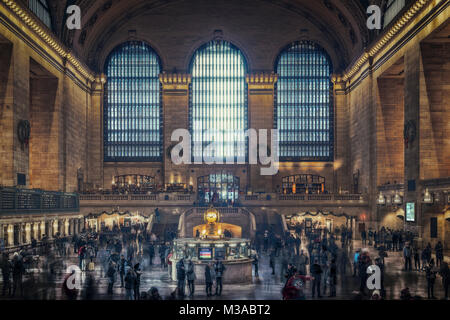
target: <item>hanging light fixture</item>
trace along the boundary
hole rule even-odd
[[[397,191],[393,199],[393,203],[396,204],[402,204],[403,200],[401,196],[400,196],[398,192]]]
[[[377,202],[379,205],[383,205],[386,204],[386,199],[383,195],[381,191],[380,191],[377,201]]]
[[[425,192],[423,200],[424,203],[433,203],[433,199],[432,195],[429,191],[427,187],[425,190]]]

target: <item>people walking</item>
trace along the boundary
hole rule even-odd
[[[440,271],[439,273],[442,278],[442,282],[444,291],[444,299],[447,300],[448,300],[448,294],[450,282],[450,271],[449,266],[447,262],[443,262],[441,265]]]
[[[113,261],[110,261],[109,264],[108,269],[106,274],[108,279],[108,286],[107,293],[110,295],[114,294],[113,293],[113,288],[115,280],[116,269],[115,265]]]
[[[2,273],[3,283],[2,294],[4,297],[7,291],[9,297],[11,294],[11,274],[12,266],[7,253],[3,253],[1,262],[0,266]]]
[[[125,287],[124,286],[124,280],[125,274],[126,260],[124,256],[122,255],[121,255],[118,266],[119,276],[120,274],[121,288]]]
[[[176,265],[177,285],[178,292],[180,297],[184,297],[185,295],[185,284],[186,272],[184,263],[184,259],[180,259],[177,263]]]
[[[211,273],[211,269],[209,264],[206,264],[205,267],[205,277],[206,293],[208,297],[212,296],[212,288],[213,282]]]
[[[407,244],[403,249],[404,267],[404,271],[411,271],[412,269],[412,252],[411,248],[409,244]]]
[[[126,294],[125,296],[125,300],[134,300],[134,292],[136,281],[136,276],[132,268],[129,268],[126,273],[124,281],[125,283],[125,290]]]
[[[189,292],[189,297],[193,297],[193,296],[195,292],[195,283],[196,277],[195,270],[195,266],[191,259],[189,260],[187,268],[186,277],[187,277]]]
[[[336,297],[336,293],[337,275],[337,268],[335,259],[332,259],[328,269],[328,279],[330,290],[330,295],[327,297]]]
[[[434,295],[434,286],[436,278],[436,273],[437,273],[435,269],[434,259],[431,259],[428,265],[427,265],[425,269],[426,275],[427,285],[427,289],[428,299],[437,299]]]
[[[215,265],[214,265],[216,281],[216,296],[221,296],[223,287],[223,275],[226,268],[225,267],[221,260],[217,261],[216,261]]]
[[[141,276],[142,272],[140,268],[140,264],[138,262],[134,267],[135,280],[134,289],[134,298],[135,300],[139,300],[140,298],[140,288]]]
[[[25,270],[22,257],[16,252],[14,255],[12,265],[13,286],[13,289],[12,296],[15,296],[17,288],[19,287],[21,296],[23,296],[23,275],[25,271]]]
[[[317,290],[317,297],[320,298],[322,297],[320,291],[320,287],[322,274],[323,272],[318,260],[317,257],[314,261],[314,263],[311,267],[311,276],[313,277],[312,288],[312,298],[315,298],[315,294]]]
[[[435,247],[436,263],[436,267],[440,267],[442,264],[444,258],[443,251],[443,246],[441,242],[442,241],[438,241],[438,242]]]

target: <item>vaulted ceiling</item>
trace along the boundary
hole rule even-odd
[[[366,27],[366,8],[371,3],[382,4],[383,0],[194,0],[47,0],[52,11],[54,28],[63,41],[68,46],[95,71],[101,71],[102,65],[108,53],[118,44],[132,37],[147,41],[161,51],[162,59],[166,59],[166,68],[185,69],[185,64],[176,53],[166,52],[166,47],[176,45],[193,46],[207,38],[216,29],[223,30],[225,38],[238,43],[248,44],[248,54],[252,56],[252,51],[262,50],[261,41],[267,41],[267,53],[273,55],[273,50],[279,50],[281,44],[291,41],[311,38],[319,42],[331,55],[336,71],[342,70],[362,53],[364,49],[374,36]],[[73,4],[80,6],[82,13],[82,30],[69,31],[64,25],[66,7]],[[255,54],[253,68],[258,69],[267,69],[268,61],[264,61]]]

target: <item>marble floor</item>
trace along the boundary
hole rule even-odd
[[[222,296],[206,297],[204,285],[197,285],[195,294],[193,298],[186,298],[186,300],[277,300],[281,299],[281,290],[285,280],[281,278],[280,265],[276,265],[276,274],[272,276],[268,256],[264,255],[260,258],[259,269],[259,277],[254,277],[252,285],[224,285]],[[61,289],[63,280],[66,275],[65,271],[68,266],[78,264],[76,255],[64,258],[58,258],[59,266],[54,274],[48,275],[37,269],[29,271],[24,278],[24,296],[19,295],[20,291],[13,297],[0,296],[0,300],[18,300],[27,299],[31,300],[64,299]],[[402,271],[403,265],[400,252],[388,252],[389,256],[385,260],[385,277],[386,299],[399,299],[400,291],[409,286],[411,294],[427,298],[425,273],[416,271],[406,272]],[[154,266],[145,266],[141,279],[141,292],[147,291],[152,287],[157,287],[163,299],[167,297],[176,289],[176,282],[169,280],[168,271],[158,266],[160,260],[156,257]],[[96,270],[90,274],[94,277],[94,300],[120,300],[125,298],[125,289],[120,288],[120,279],[116,281],[112,295],[107,295],[107,280],[104,276],[99,264],[96,264]],[[359,279],[351,276],[349,267],[346,276],[338,276],[337,297],[332,299],[342,300],[353,299],[359,289]],[[441,279],[438,275],[435,286],[435,296],[439,299],[444,297]],[[307,298],[311,299],[310,283],[307,283]],[[86,286],[86,272],[82,274],[82,286]],[[361,248],[361,244],[356,240],[353,245],[354,249]],[[78,299],[85,299],[84,288],[79,294]],[[376,256],[374,250],[370,249],[372,257]],[[327,299],[328,291],[323,296],[322,300]],[[0,287],[3,288],[2,278],[0,280]]]

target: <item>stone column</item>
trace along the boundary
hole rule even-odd
[[[87,147],[88,161],[87,175],[86,180],[94,185],[100,186],[103,188],[109,189],[111,185],[104,185],[103,172],[103,139],[100,137],[103,137],[103,107],[104,85],[106,82],[106,75],[101,75],[92,84],[91,107],[88,111],[88,132],[87,134],[89,143]],[[111,181],[107,180],[109,184]]]
[[[29,223],[27,223],[24,225],[25,229],[25,243],[31,243],[32,233],[31,224]]]
[[[14,185],[17,184],[17,173],[27,174],[27,186],[29,183],[29,145],[23,145],[19,142],[17,129],[18,125],[21,120],[30,120],[30,59],[26,52],[26,48],[23,46],[28,46],[23,42],[16,42],[13,48],[13,55],[14,59],[12,59],[14,83],[13,84],[13,105],[12,107],[14,112],[12,129],[13,135],[13,149],[10,151],[13,155],[13,173]]]
[[[2,42],[0,45],[0,86],[2,89],[2,94],[3,98],[0,102],[0,108],[2,116],[0,118],[0,132],[2,133],[2,137],[0,140],[0,160],[2,164],[2,170],[0,170],[0,185],[11,186],[15,184],[14,164],[14,137],[16,130],[14,130],[14,111],[15,113],[13,93],[14,81],[13,54],[13,47],[12,43]]]
[[[345,82],[339,77],[333,76],[334,118],[334,131],[335,135],[334,144],[334,159],[335,157],[334,171],[333,192],[337,193],[341,190],[347,190],[351,193],[353,192],[352,173],[349,171],[351,158],[350,150],[349,131],[350,125],[347,101]]]
[[[12,224],[8,224],[8,230],[7,228],[8,236],[8,242],[7,246],[13,246],[14,244],[14,225]]]
[[[70,223],[68,219],[65,219],[64,224],[64,234],[65,236],[69,236],[70,234]]]
[[[191,81],[191,75],[187,74],[172,74],[164,73],[160,75],[160,80],[162,84],[163,118],[164,127],[163,160],[163,184],[168,183],[172,183],[174,178],[174,174],[181,176],[181,182],[189,185],[189,169],[187,165],[181,165],[177,166],[172,163],[169,150],[174,145],[178,144],[178,142],[171,142],[171,136],[174,130],[179,129],[184,129],[189,130],[189,88]]]
[[[422,64],[421,63],[420,44],[417,43],[405,53],[405,75],[404,94],[405,92],[404,115],[405,125],[409,124],[416,128],[415,139],[408,142],[408,147],[404,149],[405,168],[404,174],[405,178],[404,185],[405,185],[404,202],[414,202],[416,209],[416,222],[413,223],[404,221],[407,225],[419,227],[424,225],[421,209],[421,197],[422,191],[420,185],[420,147],[419,143],[420,121],[420,85],[419,87]],[[405,213],[405,221],[406,219],[406,211]],[[422,238],[422,234],[419,236]]]
[[[268,130],[268,137],[267,141],[258,142],[258,144],[263,146],[268,145],[271,151],[272,149],[270,140],[271,134],[270,130],[274,128],[274,86],[278,79],[277,75],[273,73],[255,73],[247,75],[246,79],[248,86],[248,106],[249,128],[257,130],[264,129]],[[254,192],[273,192],[273,176],[262,176],[260,170],[262,166],[258,164],[255,165],[249,165],[249,184]],[[259,164],[259,150],[257,150],[258,158],[258,162]]]

